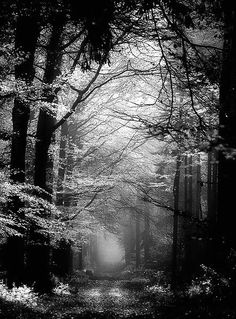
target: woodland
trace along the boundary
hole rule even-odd
[[[0,318],[235,318],[236,274],[235,190],[236,182],[236,2],[224,0],[86,0],[1,0],[0,8]]]

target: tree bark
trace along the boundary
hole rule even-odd
[[[21,81],[27,85],[31,85],[34,78],[34,57],[40,30],[35,16],[24,16],[20,12],[16,22],[15,45],[15,52],[24,56],[22,62],[15,66],[15,77],[16,81]],[[11,153],[11,160],[10,164],[12,181],[16,183],[25,183],[25,161],[27,138],[27,132],[30,113],[30,107],[29,103],[19,96],[16,96],[14,102],[12,113],[13,132],[12,136]],[[10,289],[15,283],[18,287],[24,280],[24,237],[12,236],[14,237],[8,239],[7,246],[7,282]],[[9,208],[14,214],[19,215],[19,210],[24,205],[18,197],[14,197]],[[24,218],[23,214],[21,213],[20,217]]]
[[[207,196],[208,216],[209,221],[211,224],[215,224],[217,219],[217,204],[218,176],[218,170],[217,151],[208,153],[208,167],[207,188]]]
[[[24,81],[26,85],[31,85],[34,78],[35,71],[34,68],[34,56],[39,35],[39,27],[34,17],[24,16],[19,16],[17,20],[16,28],[15,49],[17,53],[21,52],[24,56],[23,61],[19,64],[15,66],[15,80]],[[11,177],[14,182],[25,182],[25,154],[27,134],[29,115],[30,117],[30,107],[28,102],[17,96],[15,99],[12,115],[13,128],[13,132],[11,156],[11,165],[12,173]]]
[[[172,257],[172,279],[171,281],[173,289],[176,285],[178,268],[177,270],[178,262],[178,233],[179,219],[178,215],[179,209],[179,192],[180,176],[181,158],[179,154],[177,157],[176,166],[176,170],[175,174],[173,191],[174,199],[174,211],[173,232],[173,236]]]
[[[140,248],[140,218],[139,213],[136,213],[136,268],[139,268],[141,263]]]
[[[189,215],[192,216],[193,216],[193,156],[191,155],[189,155],[189,163],[188,172],[189,176],[188,178],[189,188],[189,192],[188,197],[189,195],[188,207]]]
[[[48,194],[45,198],[50,201],[52,200],[51,195],[53,192],[53,158],[52,154],[49,154],[49,149],[53,136],[53,129],[55,122],[56,111],[53,107],[49,110],[44,107],[41,107],[37,127],[37,138],[35,148],[35,172],[34,181],[35,185],[45,190]],[[49,87],[44,90],[44,102],[48,103],[50,104],[56,100],[56,94],[54,89],[50,86],[60,73],[61,59],[60,46],[61,46],[64,23],[59,18],[59,22],[56,18],[53,25],[50,39],[47,50],[46,64],[43,82]]]
[[[192,155],[185,155],[185,211],[186,217],[184,220],[184,267],[183,265],[185,280],[189,280],[190,277],[192,272],[192,258],[193,254],[192,249],[192,225],[190,221],[193,216],[193,189],[192,180],[193,182],[192,173]]]
[[[188,214],[189,206],[189,181],[188,183],[189,178],[188,173],[189,175],[188,168],[188,155],[185,155],[184,158],[184,206],[185,214]]]
[[[218,195],[218,153],[216,150],[214,153],[214,158],[212,178],[212,203],[213,209],[212,207],[214,214],[214,219],[216,222],[216,218],[218,214],[218,205],[217,201]]]
[[[202,219],[201,208],[201,159],[200,154],[197,154],[196,157],[196,168],[195,166],[196,172],[195,180],[196,190],[196,201],[194,209],[195,211],[195,217],[198,219]]]
[[[127,221],[127,225],[125,226],[124,237],[125,255],[125,260],[126,266],[127,266],[131,265],[132,261],[132,255],[134,251],[135,243],[135,237],[133,225],[133,220],[131,212],[128,210],[127,209],[127,214],[128,218]]]
[[[65,180],[71,177],[73,169],[74,164],[73,155],[73,148],[71,132],[70,126],[66,120],[61,127],[60,147],[59,156],[59,165],[57,181],[57,187],[56,204],[60,206],[69,207],[73,205],[73,199],[70,193],[65,191],[63,184]],[[56,265],[63,265],[64,272],[61,271],[60,275],[65,277],[67,275],[72,271],[73,266],[72,257],[73,253],[71,245],[69,242],[65,242],[61,241],[59,248],[54,252],[61,258],[57,258]],[[82,243],[79,248],[75,254],[77,262],[75,266],[77,270],[83,270],[83,248]],[[58,255],[59,250],[60,254]]]
[[[212,190],[212,170],[212,152],[209,152],[208,155],[207,172],[207,216],[209,220],[213,220],[214,218],[213,204],[213,200],[212,195],[213,195]]]
[[[148,209],[145,213],[144,222],[144,260],[145,258],[144,263],[146,268],[148,268],[150,264],[150,222],[149,217],[149,213]]]
[[[52,201],[53,185],[53,154],[49,154],[49,149],[53,136],[53,128],[55,121],[56,110],[52,106],[50,110],[44,107],[41,107],[38,120],[35,149],[35,167],[34,184],[46,192],[41,193],[41,197],[50,202]],[[31,267],[31,276],[35,283],[35,289],[37,292],[44,293],[50,292],[52,288],[52,284],[50,276],[50,253],[51,249],[49,236],[41,235],[36,231],[39,229],[32,229],[31,231],[32,251],[28,258],[28,262]],[[60,47],[62,40],[62,35],[64,23],[60,16],[53,21],[51,34],[47,49],[45,71],[43,81],[45,85],[49,85],[44,90],[44,102],[50,104],[56,100],[56,91],[50,86],[60,73],[61,57]]]
[[[61,128],[60,146],[59,157],[59,165],[57,181],[57,188],[56,203],[58,206],[62,206],[64,202],[63,197],[63,192],[64,188],[63,187],[63,183],[65,179],[66,171],[66,148],[68,140],[68,125],[67,121],[65,122],[64,122]]]

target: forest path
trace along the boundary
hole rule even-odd
[[[92,280],[84,287],[79,287],[76,293],[60,300],[60,306],[54,299],[54,306],[50,307],[50,313],[53,313],[53,318],[73,319],[78,318],[156,318],[150,298],[147,298],[147,293],[145,293],[145,286],[130,286],[129,282],[118,280]]]

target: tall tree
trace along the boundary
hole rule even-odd
[[[53,201],[51,197],[53,184],[53,156],[49,152],[49,147],[51,143],[53,135],[53,132],[52,128],[55,123],[56,110],[52,107],[48,109],[44,104],[40,109],[37,128],[35,150],[35,169],[34,182],[35,186],[39,186],[44,191],[41,196],[50,202]],[[38,229],[33,227],[31,229],[30,240],[32,243],[31,248],[28,254],[28,265],[30,281],[34,282],[35,288],[38,292],[48,292],[51,290],[50,267],[50,240],[48,235],[44,235],[37,233]],[[62,43],[62,34],[65,22],[64,15],[55,15],[55,19],[52,21],[51,32],[47,48],[45,68],[43,80],[45,87],[43,91],[43,103],[50,105],[55,101],[56,96],[52,84],[56,77],[59,75],[61,63],[61,56],[60,47]]]
[[[19,86],[25,86],[27,91],[33,81],[35,72],[34,67],[34,59],[38,37],[39,37],[40,29],[38,22],[39,7],[32,8],[31,16],[22,8],[18,9],[15,28],[15,50],[16,56],[21,57],[19,61],[15,66],[15,79],[19,84]],[[25,160],[28,124],[30,113],[30,104],[26,97],[23,96],[19,93],[15,98],[12,113],[12,119],[13,127],[11,151],[11,161],[10,165],[11,171],[11,178],[14,183],[25,183]],[[7,250],[8,251],[7,258],[7,278],[8,286],[11,287],[14,282],[17,286],[22,283],[24,276],[24,237],[14,236],[8,239]],[[22,213],[20,213],[20,208],[24,205],[19,198],[15,196],[12,200],[10,208],[13,213],[20,217],[24,217]]]
[[[45,68],[43,82],[46,86],[43,93],[43,101],[45,104],[40,109],[37,128],[35,151],[35,169],[34,184],[47,192],[47,193],[52,194],[53,180],[52,176],[53,164],[53,160],[52,155],[49,154],[49,147],[52,141],[53,135],[53,129],[56,119],[56,111],[55,107],[51,106],[54,101],[55,103],[57,98],[55,90],[52,86],[53,82],[60,73],[62,55],[61,50],[63,29],[65,24],[65,17],[60,15],[55,17],[55,19],[52,24],[52,29],[47,49],[46,63]],[[50,195],[46,198],[51,201]],[[47,108],[47,104],[52,107]],[[49,176],[47,178],[47,172]]]

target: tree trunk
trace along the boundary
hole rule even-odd
[[[217,219],[217,203],[218,175],[218,168],[217,153],[216,150],[213,154],[213,152],[209,152],[208,155],[208,166],[207,187],[207,197],[208,215],[208,219],[211,224],[215,224]]]
[[[195,181],[196,191],[196,197],[194,211],[195,209],[195,217],[199,219],[199,218],[202,219],[201,202],[201,159],[200,154],[197,154],[196,157],[196,161],[197,161],[195,169],[196,171]]]
[[[40,110],[37,129],[37,139],[35,147],[35,175],[34,182],[36,186],[38,186],[50,194],[44,198],[50,201],[52,200],[50,195],[53,193],[53,158],[52,154],[49,154],[49,147],[52,141],[53,135],[53,128],[55,124],[56,118],[56,111],[52,106],[50,110],[43,106]],[[51,35],[47,50],[46,64],[43,82],[49,87],[44,90],[44,102],[48,103],[50,104],[56,100],[56,93],[50,86],[56,78],[60,73],[61,60],[60,47],[62,39],[62,33],[64,24],[62,24],[60,20],[58,24],[56,19],[53,26]]]
[[[188,178],[189,180],[188,171],[188,155],[185,155],[184,158],[184,208],[185,214],[188,214],[189,204],[188,205],[189,201],[189,187]]]
[[[144,222],[144,259],[145,267],[148,268],[149,268],[150,262],[150,228],[149,211],[148,208],[145,213]]]
[[[136,268],[139,268],[141,263],[140,248],[140,218],[139,213],[136,213]]]
[[[206,257],[206,261],[210,266],[214,266],[217,264],[218,246],[218,241],[217,237],[218,237],[216,226],[217,218],[217,201],[218,197],[217,193],[218,187],[218,170],[217,155],[217,152],[208,152],[208,163],[207,186],[207,216],[209,227],[208,235],[209,235],[207,252]]]
[[[191,155],[189,155],[189,161],[188,170],[188,174],[189,192],[188,197],[189,195],[188,208],[189,214],[192,218],[193,214],[193,156]]]
[[[188,280],[190,279],[192,272],[192,258],[193,254],[192,249],[192,228],[191,219],[193,216],[193,189],[192,180],[193,182],[192,173],[192,155],[185,155],[185,212],[186,216],[184,220],[184,273],[185,279]]]
[[[216,218],[218,214],[218,205],[217,201],[218,195],[218,152],[216,151],[215,150],[214,155],[213,171],[212,174],[212,209],[214,213],[214,218],[216,221]]]
[[[213,200],[212,196],[213,194],[212,190],[213,186],[212,181],[212,152],[209,152],[208,155],[207,172],[207,216],[209,220],[213,220],[215,215],[213,209]]]
[[[39,27],[34,17],[24,16],[18,16],[16,27],[15,48],[16,52],[19,52],[24,55],[23,61],[19,64],[15,66],[15,80],[24,81],[26,85],[31,85],[34,78],[35,71],[34,68],[34,56],[39,35]],[[12,172],[11,177],[14,182],[25,182],[25,154],[28,124],[30,113],[30,104],[18,96],[15,99],[12,115],[13,129],[13,133],[11,155],[11,168]]]
[[[37,130],[37,138],[35,146],[35,167],[34,184],[46,192],[41,194],[41,196],[50,202],[52,201],[53,185],[53,154],[49,154],[49,149],[53,136],[53,127],[55,123],[55,115],[56,111],[53,107],[49,110],[44,107],[40,108]],[[50,271],[50,240],[49,236],[43,236],[37,233],[37,229],[32,229],[30,240],[34,242],[32,247],[33,253],[29,254],[28,262],[31,266],[31,275],[35,283],[35,290],[41,293],[50,292],[51,288]],[[64,24],[60,17],[56,17],[52,26],[52,31],[47,49],[47,53],[45,70],[43,82],[49,86],[44,89],[44,102],[51,103],[56,100],[56,93],[51,86],[53,82],[60,73],[61,58],[60,49],[62,38],[62,33]]]
[[[23,61],[19,64],[15,66],[15,77],[16,81],[21,81],[30,86],[34,78],[34,58],[37,42],[39,35],[39,27],[34,16],[24,16],[19,14],[16,24],[15,47],[16,52],[23,54]],[[13,131],[11,149],[11,160],[10,164],[12,181],[16,183],[25,183],[25,161],[28,123],[30,114],[30,104],[20,97],[16,95],[12,112]],[[24,275],[24,238],[15,236],[8,239],[7,246],[7,279],[8,287],[12,287],[14,283],[18,286],[23,283]],[[9,209],[15,214],[19,214],[19,210],[24,205],[18,197],[13,197]],[[20,218],[24,218],[22,212]]]
[[[235,210],[236,169],[235,151],[236,147],[236,67],[236,5],[235,1],[227,1],[223,1],[224,19],[224,32],[223,63],[222,68],[220,88],[220,99],[219,132],[220,144],[223,145],[224,149],[219,151],[219,170],[218,217],[217,222],[218,226],[218,230],[221,235],[221,242],[225,247],[227,252],[231,248],[236,249],[236,240],[235,223],[236,219]],[[224,255],[222,259],[225,259]]]
[[[60,144],[59,159],[59,165],[57,181],[57,188],[56,203],[58,206],[62,206],[64,202],[63,197],[63,192],[64,188],[63,187],[63,183],[65,179],[66,171],[66,149],[68,137],[68,124],[66,120],[62,125],[61,130]]]
[[[176,285],[177,279],[177,274],[178,268],[177,270],[178,262],[178,230],[179,220],[178,216],[179,212],[179,196],[180,176],[181,158],[179,154],[177,157],[176,168],[173,191],[174,199],[174,211],[173,232],[173,238],[172,259],[172,285],[173,289]]]
[[[62,125],[61,130],[60,148],[59,155],[59,167],[58,171],[57,192],[57,205],[64,205],[64,207],[69,207],[74,205],[73,198],[73,194],[70,193],[70,190],[64,189],[63,184],[64,181],[70,179],[71,175],[72,177],[73,168],[75,164],[73,155],[74,151],[75,135],[77,131],[71,123],[69,126],[66,120]],[[63,268],[68,270],[64,273],[63,276],[68,275],[71,271],[71,264],[73,264],[71,261],[72,251],[70,243],[66,243],[66,247],[61,245],[64,249],[65,256],[63,256],[63,250],[60,257],[64,260],[60,262],[66,265],[68,266]],[[75,253],[76,264],[74,263],[77,270],[82,270],[84,265],[83,256],[83,244],[81,243],[78,250]],[[82,148],[82,144],[80,143],[80,147]]]
[[[135,237],[133,225],[133,219],[131,214],[129,210],[127,210],[127,214],[128,218],[126,228],[125,226],[124,237],[125,255],[125,260],[126,266],[127,266],[131,265],[132,261],[132,255],[134,251],[135,243]]]

